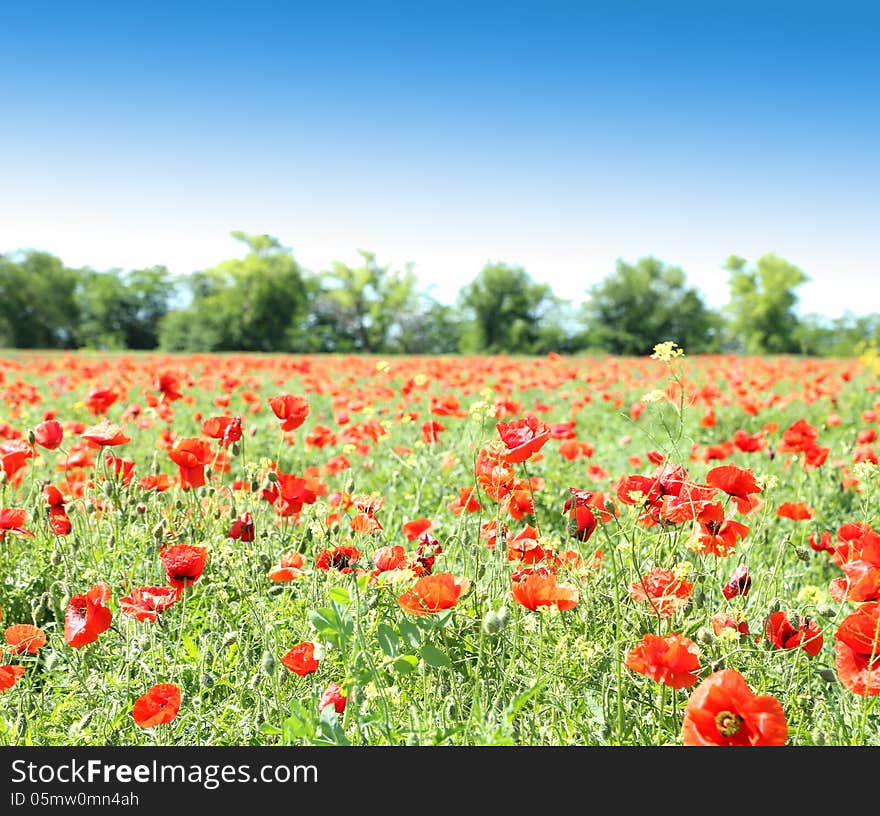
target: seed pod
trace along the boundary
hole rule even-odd
[[[707,627],[702,626],[697,630],[696,639],[703,644],[710,644],[714,639],[714,633]]]
[[[817,671],[822,680],[829,684],[833,684],[837,682],[837,676],[834,670],[828,668],[824,668]]]
[[[274,656],[271,651],[266,650],[263,653],[261,661],[262,670],[267,676],[271,676],[274,674],[276,666],[276,661]]]

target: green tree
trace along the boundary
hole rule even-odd
[[[249,250],[244,258],[224,261],[217,266],[191,275],[187,282],[193,299],[187,308],[169,312],[160,323],[160,346],[166,350],[215,351],[235,350],[268,352],[290,350],[292,337],[296,336],[307,315],[308,299],[303,273],[290,250],[269,235],[252,235],[235,230],[231,235],[246,244]]]
[[[686,277],[681,268],[667,265],[653,257],[645,257],[632,264],[618,260],[615,271],[588,291],[589,298],[583,307],[582,316],[586,329],[580,339],[582,346],[624,355],[642,355],[650,352],[656,343],[673,340],[687,351],[693,353],[715,350],[721,322],[718,314],[707,307],[699,291],[687,285]]]
[[[738,256],[730,256],[723,267],[731,273],[729,281],[731,297],[727,310],[730,316],[729,330],[732,343],[737,350],[752,354],[771,353],[792,353],[800,350],[798,335],[799,319],[795,311],[798,300],[796,289],[810,280],[799,268],[770,252],[760,257],[753,268],[749,268],[746,260]]]
[[[357,351],[371,353],[399,350],[403,325],[418,308],[415,276],[409,268],[400,271],[378,264],[373,253],[361,251],[362,264],[352,267],[337,261],[320,279],[321,291],[317,294],[312,320],[319,333],[331,346],[328,351]]]
[[[408,354],[452,354],[457,353],[461,338],[462,324],[456,309],[449,305],[439,303],[428,295],[420,294],[418,308],[400,317],[399,351]]]
[[[59,258],[45,252],[30,251],[6,256],[0,254],[0,338],[9,345],[20,348],[68,348],[75,345],[75,334],[78,321],[78,312],[75,296],[78,274],[75,270],[66,267]]]
[[[811,314],[802,317],[796,334],[800,352],[809,355],[842,357],[858,355],[870,346],[880,344],[880,314],[872,314],[857,316],[847,313],[840,317],[831,319],[821,315]]]
[[[165,314],[174,291],[174,284],[166,268],[159,266],[125,273],[119,271],[97,272],[88,268],[80,271],[76,291],[79,319],[76,334],[78,345],[96,348],[128,349],[150,349],[158,347],[158,325]]]
[[[485,266],[474,281],[462,288],[459,297],[459,304],[467,321],[463,330],[460,347],[465,352],[528,354],[537,351],[540,343],[540,324],[547,313],[551,310],[556,302],[549,285],[535,283],[523,268],[502,263],[490,263]]]

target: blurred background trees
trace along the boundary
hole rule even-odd
[[[455,304],[442,303],[420,285],[410,265],[400,270],[380,263],[372,252],[361,252],[358,264],[336,263],[318,273],[303,269],[290,249],[271,236],[233,232],[245,255],[178,278],[162,266],[126,271],[70,268],[50,253],[30,250],[0,255],[0,346],[24,348],[161,349],[167,351],[244,351],[261,352],[405,354],[496,353],[514,354],[577,353],[647,354],[658,341],[674,340],[689,353],[724,352],[850,356],[880,341],[880,315],[799,315],[797,290],[809,280],[800,268],[771,253],[751,263],[738,256],[730,256],[723,267],[729,275],[730,301],[721,311],[709,308],[698,288],[689,285],[684,270],[648,256],[631,263],[620,259],[606,278],[585,290],[585,301],[579,307],[556,296],[549,285],[534,280],[523,267],[497,262],[487,264],[471,282],[461,288]]]

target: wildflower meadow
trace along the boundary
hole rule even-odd
[[[643,357],[422,357],[8,353],[0,361],[0,743],[7,745],[875,745],[880,741],[880,535],[877,440],[880,405],[877,359],[688,356],[672,342]]]

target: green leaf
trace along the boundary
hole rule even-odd
[[[339,586],[335,586],[330,589],[329,594],[330,600],[340,604],[348,604],[351,600],[349,592],[345,587]]]
[[[399,674],[408,674],[414,671],[418,664],[418,658],[414,655],[402,655],[393,662],[393,667]]]
[[[192,637],[185,633],[182,637],[182,643],[192,663],[199,663],[200,655],[198,648]]]
[[[339,622],[335,610],[330,607],[322,607],[315,610],[310,610],[308,616],[311,624],[318,633],[337,633],[339,626]]]
[[[507,707],[506,715],[509,722],[512,722],[516,715],[530,699],[538,693],[546,684],[548,680],[544,679],[536,682],[529,688],[516,697]]]
[[[446,653],[435,647],[427,643],[421,650],[421,655],[425,663],[433,667],[441,668],[450,666],[450,660]]]
[[[282,729],[264,722],[260,725],[258,730],[261,734],[268,735],[279,735],[283,734]]]
[[[384,623],[380,623],[377,630],[377,638],[382,651],[389,657],[393,658],[399,653],[400,645],[400,640],[397,635],[391,627]]]
[[[402,637],[411,648],[416,649],[420,646],[421,640],[421,633],[417,625],[409,621],[404,620],[400,623],[399,628]]]

